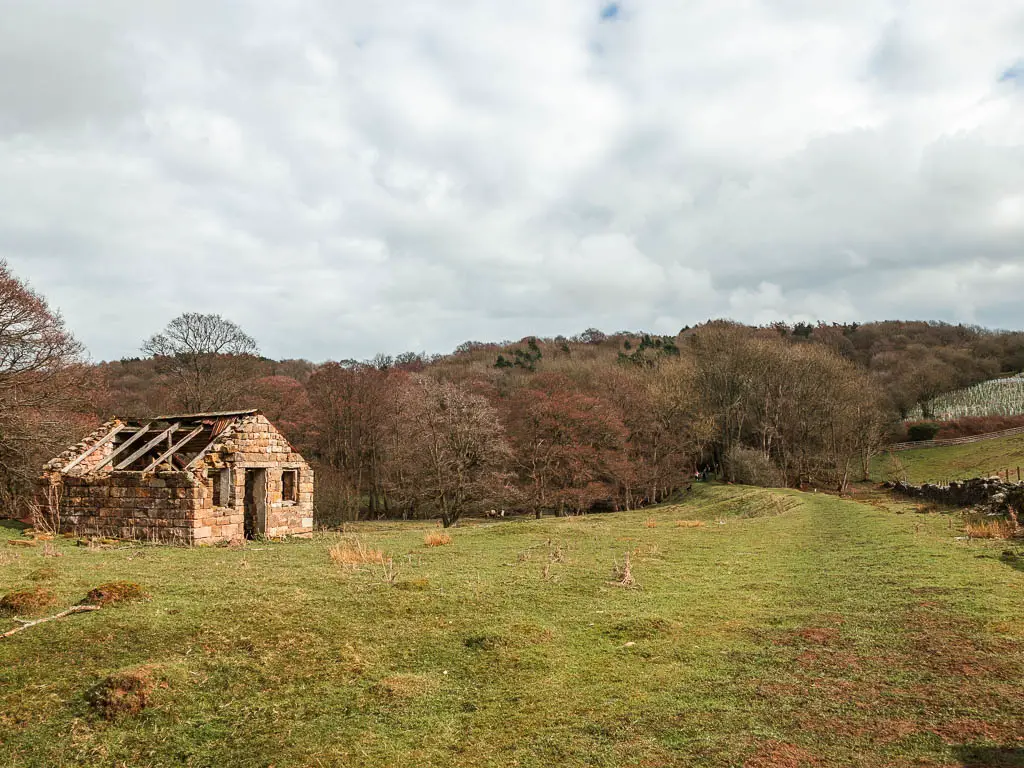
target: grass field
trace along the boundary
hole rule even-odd
[[[961,540],[955,516],[913,514],[909,506],[882,500],[873,506],[816,494],[710,486],[696,489],[686,504],[629,513],[472,525],[453,530],[451,544],[425,547],[426,525],[368,524],[307,541],[192,550],[156,547],[90,549],[62,541],[54,558],[36,548],[2,547],[0,590],[49,585],[68,606],[101,582],[124,578],[144,585],[152,599],[42,624],[0,642],[0,764],[7,766],[717,766],[1024,766],[1024,573],[999,556],[1007,544]],[[146,710],[108,722],[90,706],[85,693],[107,676],[141,668],[155,684]],[[331,562],[330,547],[352,539],[393,556],[397,573],[390,585],[380,564],[348,567]],[[617,586],[613,572],[628,550],[635,588]]]
[[[936,482],[990,475],[1008,468],[1016,479],[1016,469],[1019,465],[1024,473],[1024,435],[1015,435],[976,443],[954,446],[914,449],[895,453],[906,470],[907,478],[910,483]],[[887,478],[889,463],[888,453],[874,457],[872,465],[872,478],[879,481]]]

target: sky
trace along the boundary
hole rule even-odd
[[[1024,328],[1024,4],[1016,0],[624,0],[620,2],[452,0],[290,0],[286,3],[179,0],[0,0],[0,257],[56,307],[96,361],[137,355],[142,342],[183,311],[218,312],[245,328],[269,357],[326,360],[408,351],[448,352],[461,342],[576,334],[589,327],[669,333],[716,316],[752,323],[920,318]]]

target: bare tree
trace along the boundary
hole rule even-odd
[[[171,379],[177,400],[184,409],[191,411],[203,411],[219,407],[235,407],[243,393],[253,358],[259,352],[256,342],[237,325],[217,314],[185,313],[171,321],[163,332],[156,334],[143,344],[142,351],[156,359],[159,371]]]
[[[504,470],[510,459],[510,453],[496,411],[483,397],[471,394],[453,383],[437,381],[427,376],[413,376],[401,393],[402,430],[391,437],[392,470],[389,474],[390,495],[398,502],[414,507],[419,513],[439,515],[445,528],[454,525],[463,514],[497,502],[505,487]]]
[[[11,273],[5,262],[0,261],[0,499],[7,512],[22,511],[31,503],[39,468],[44,460],[82,428],[81,417],[72,413],[86,372],[80,363],[83,349],[66,328],[60,315],[49,307],[45,299]]]

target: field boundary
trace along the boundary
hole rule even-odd
[[[895,452],[919,448],[951,446],[975,443],[998,438],[1024,434],[1024,426],[994,432],[955,438],[909,442],[895,443],[888,446],[887,451]]]

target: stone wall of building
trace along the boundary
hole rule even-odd
[[[56,479],[59,487],[60,525],[62,530],[78,534],[185,544],[196,543],[196,516],[203,503],[202,487],[191,473],[171,472],[144,475],[138,472],[113,472],[105,475],[89,476],[65,475]]]
[[[206,459],[208,470],[203,490],[208,498],[213,499],[213,485],[220,480],[219,472],[226,470],[229,474],[229,493],[222,493],[221,506],[205,508],[197,533],[197,541],[206,540],[208,527],[210,541],[240,539],[244,534],[244,502],[246,469],[262,469],[266,470],[266,536],[273,538],[285,536],[311,535],[313,528],[313,509],[314,479],[312,470],[300,454],[296,453],[281,433],[261,414],[254,414],[240,419],[226,430],[212,447]],[[296,501],[284,501],[282,494],[282,472],[297,471]]]

